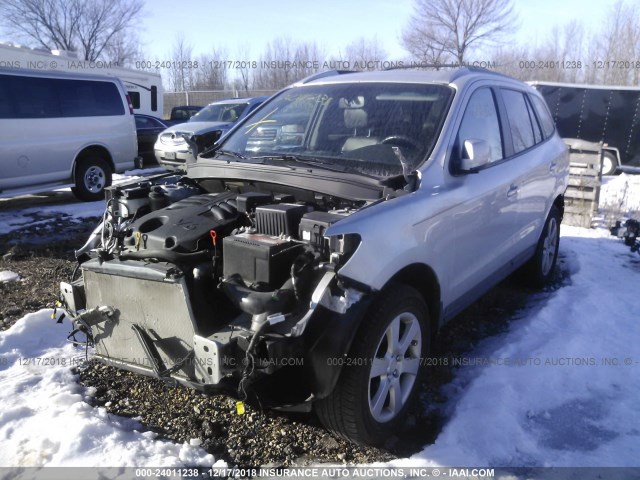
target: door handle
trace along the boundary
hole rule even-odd
[[[554,161],[549,164],[549,171],[551,172],[555,172],[557,164],[557,163],[558,162]]]
[[[507,197],[510,198],[514,197],[518,192],[519,191],[519,187],[516,185],[511,185],[508,191],[507,192]]]

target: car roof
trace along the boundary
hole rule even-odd
[[[264,96],[257,97],[233,98],[215,101],[208,104],[209,105],[227,104],[248,103],[253,103],[261,101],[265,101],[268,97]]]

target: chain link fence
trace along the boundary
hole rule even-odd
[[[251,90],[247,92],[235,90],[217,90],[213,91],[199,91],[167,92],[164,93],[164,107],[163,118],[169,119],[172,108],[176,106],[188,105],[205,106],[210,103],[216,101],[231,98],[239,98],[261,96],[270,96],[278,91],[276,90]]]

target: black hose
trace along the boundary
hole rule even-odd
[[[208,251],[202,251],[190,253],[183,253],[171,251],[155,250],[143,250],[139,251],[122,253],[119,257],[122,260],[134,259],[135,260],[155,258],[153,259],[164,260],[172,263],[181,262],[190,262],[209,259],[210,255]]]

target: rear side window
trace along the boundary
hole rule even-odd
[[[534,132],[525,97],[523,93],[512,90],[502,90],[502,93],[509,121],[515,154],[532,147],[535,143]]]
[[[118,89],[114,83],[97,81],[58,79],[8,75],[0,77],[0,118],[50,118],[73,117],[111,116],[125,115],[123,102]]]
[[[544,101],[535,95],[531,95],[530,98],[532,100],[534,108],[538,118],[545,138],[547,138],[553,134],[555,128],[553,120],[550,114],[547,106]]]
[[[110,82],[71,80],[65,80],[55,79],[54,81],[58,89],[64,117],[99,116],[110,116],[123,115],[125,112],[123,102],[116,85]]]
[[[543,137],[540,127],[532,106],[529,100],[527,98],[526,102],[527,108],[529,114],[529,118],[533,129],[535,145],[541,142]]]
[[[493,94],[489,88],[481,88],[473,93],[471,98],[468,103],[460,127],[458,135],[457,144],[460,157],[463,151],[464,141],[472,139],[480,139],[488,142],[490,149],[490,162],[501,160],[503,157],[503,152],[501,132]]]
[[[13,106],[12,97],[10,93],[7,77],[3,75],[0,75],[0,119],[7,118],[15,118],[15,114]]]
[[[60,104],[56,88],[54,83],[51,79],[34,77],[26,77],[8,76],[8,82],[9,88],[14,100],[14,105],[16,118],[53,118],[61,116]]]

